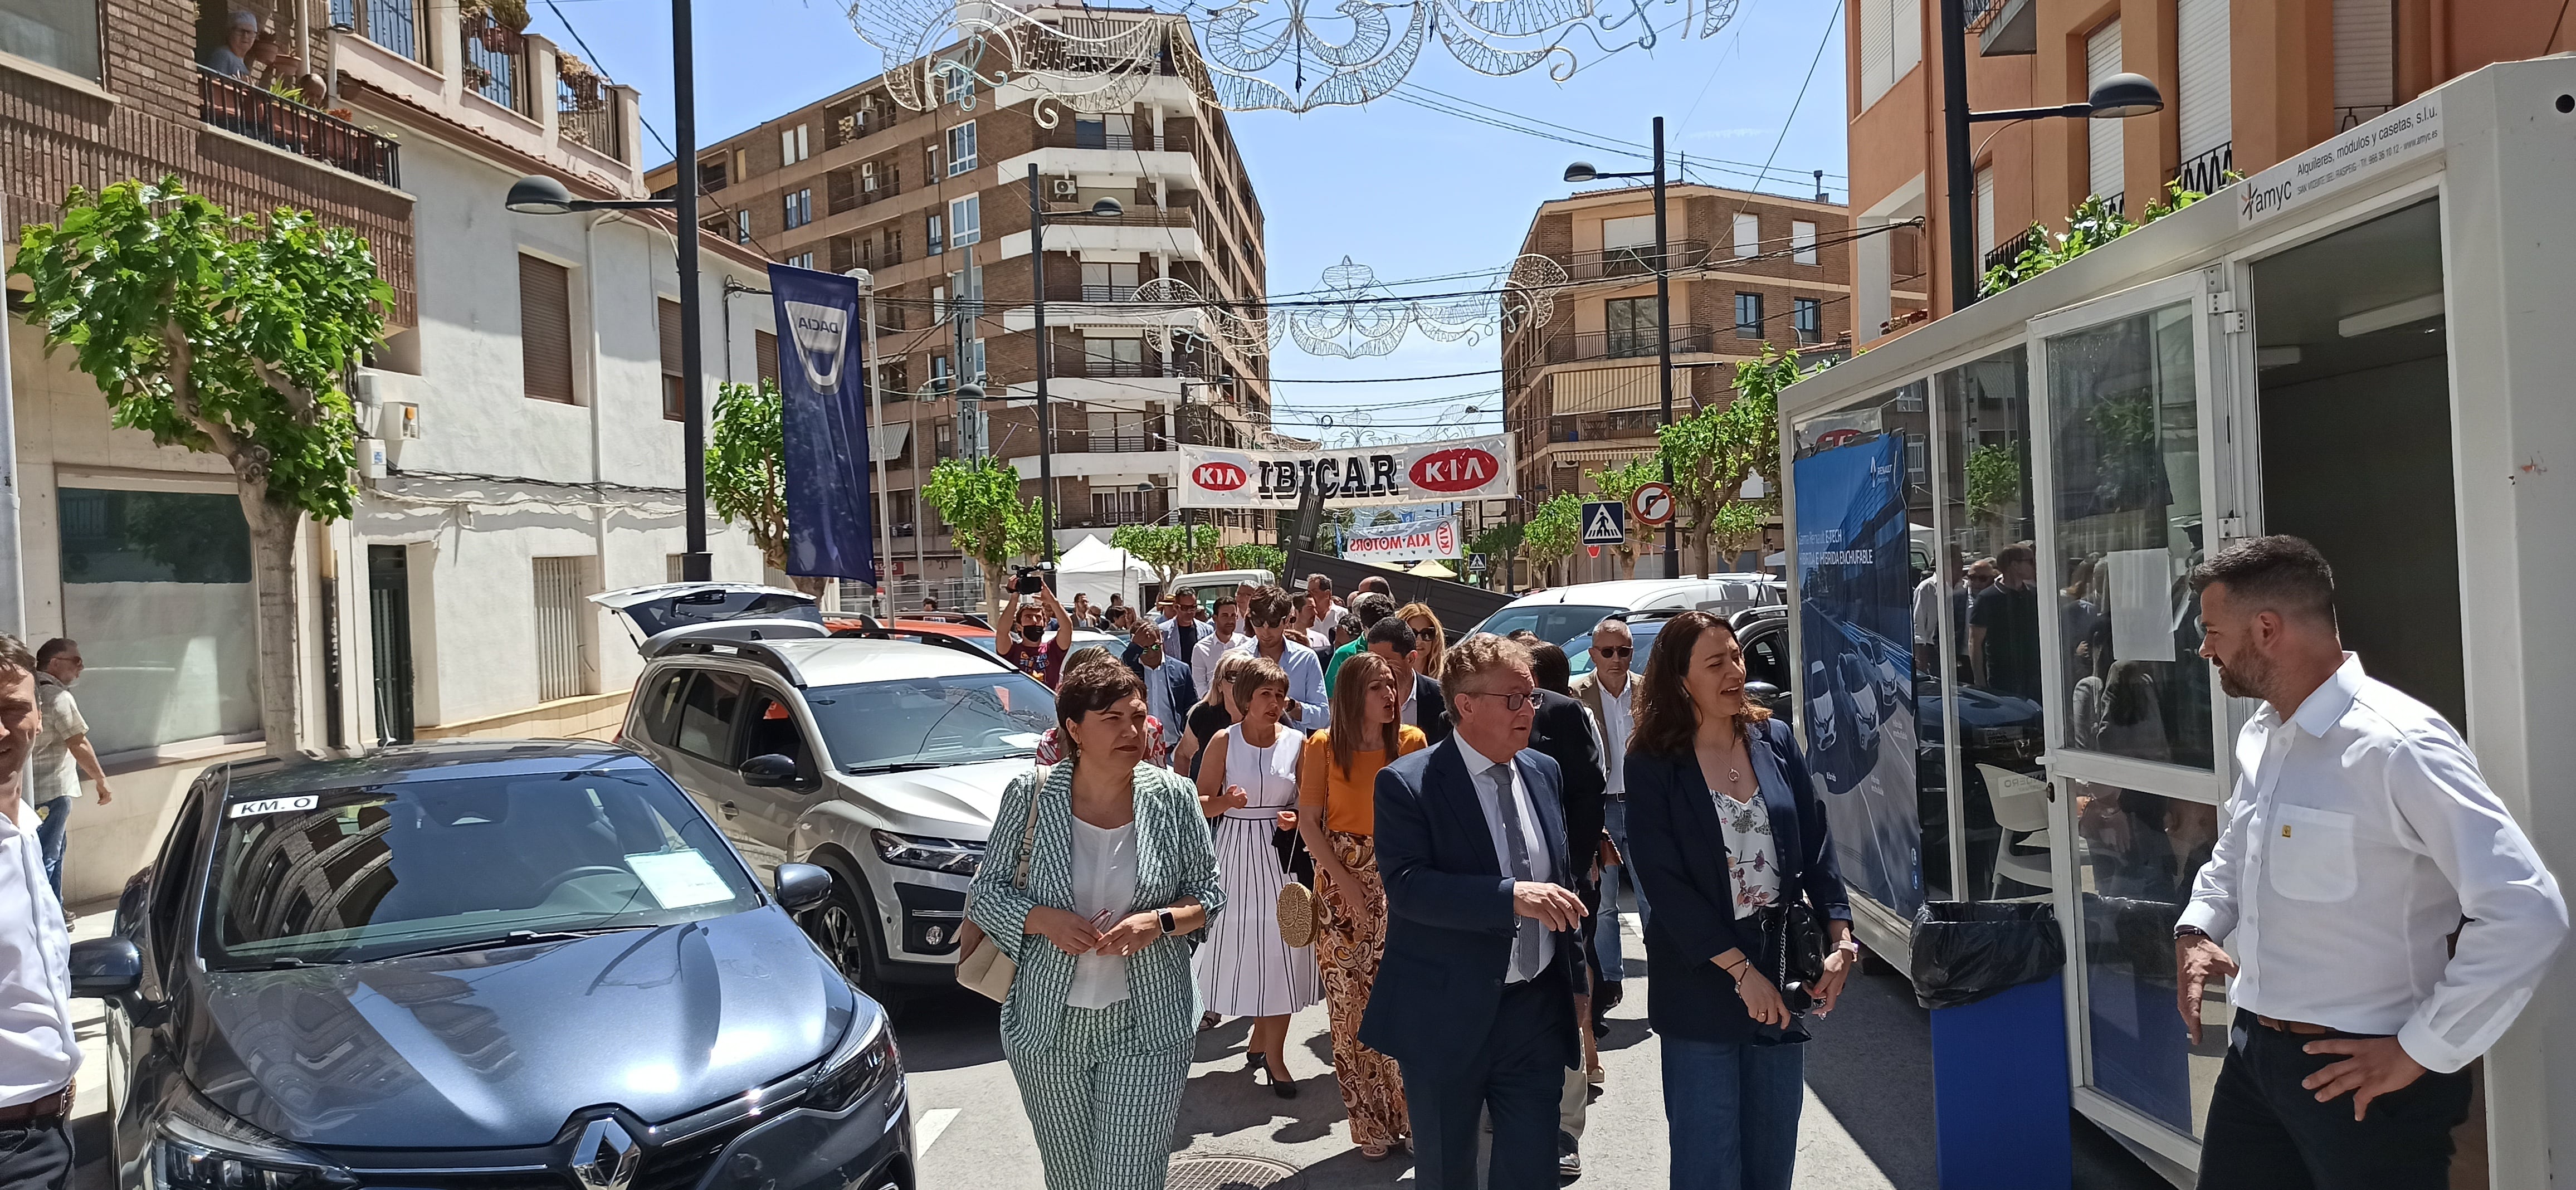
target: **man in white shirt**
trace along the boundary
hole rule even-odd
[[[1333,635],[1349,611],[1334,598],[1331,581],[1327,576],[1318,573],[1308,576],[1305,599],[1298,604],[1295,625],[1308,647],[1318,653],[1328,655],[1337,647]]]
[[[1606,777],[1604,825],[1615,849],[1623,858],[1629,849],[1624,798],[1624,757],[1634,724],[1633,704],[1636,686],[1632,678],[1635,649],[1633,635],[1626,623],[1616,619],[1600,621],[1593,630],[1589,649],[1593,670],[1572,680],[1571,692],[1591,712],[1602,733],[1602,751]],[[1602,982],[1592,1001],[1596,1025],[1620,1000],[1624,969],[1617,904],[1622,874],[1628,870],[1624,863],[1604,866],[1599,883],[1602,908],[1594,925],[1596,954]],[[1633,880],[1635,905],[1641,917],[1648,912],[1642,884]]]
[[[38,837],[50,885],[59,900],[68,821],[75,800],[82,796],[81,777],[87,776],[97,785],[98,805],[107,806],[113,797],[88,736],[89,728],[71,692],[86,668],[77,641],[54,637],[38,649],[37,695],[42,725],[29,767],[29,787],[25,794],[40,819]]]
[[[2450,1130],[2465,1119],[2472,1086],[2463,1068],[2493,1045],[2529,1000],[2567,932],[2568,912],[2553,878],[2505,806],[2484,783],[2462,738],[2435,710],[2364,674],[2358,658],[2342,650],[2334,618],[2332,569],[2309,543],[2273,535],[2235,543],[2194,570],[2205,633],[2201,654],[2217,663],[2225,692],[2266,702],[2235,745],[2240,775],[2223,812],[2225,824],[2175,930],[2180,1012],[2195,1044],[2201,1032],[2201,992],[2211,978],[2229,975],[2236,1016],[2209,1109],[2198,1184],[2202,1189],[2437,1190],[2449,1186]]]
[[[1251,601],[1251,638],[1235,650],[1259,656],[1278,664],[1289,678],[1289,704],[1282,721],[1304,732],[1327,728],[1329,715],[1320,660],[1312,649],[1292,637],[1296,604],[1283,588],[1263,588]]]
[[[1192,671],[1194,687],[1203,696],[1213,689],[1214,673],[1218,661],[1227,653],[1247,644],[1251,638],[1249,634],[1241,630],[1242,617],[1237,602],[1217,603],[1213,609],[1213,622],[1187,653]],[[1172,634],[1166,629],[1167,638]]]
[[[68,1184],[73,1154],[65,1122],[70,1104],[69,1083],[81,1060],[69,1008],[68,938],[59,901],[46,879],[44,860],[36,839],[37,819],[25,798],[24,771],[42,722],[36,699],[36,661],[22,641],[0,634],[0,1187],[59,1190]]]

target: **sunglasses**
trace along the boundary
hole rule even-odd
[[[1601,646],[1595,645],[1592,650],[1605,658],[1626,658],[1633,655],[1634,651],[1633,646]]]
[[[1493,697],[1504,700],[1504,705],[1507,712],[1516,714],[1525,708],[1534,706],[1537,701],[1535,693],[1506,693],[1478,691],[1462,691],[1460,697],[1474,696]]]

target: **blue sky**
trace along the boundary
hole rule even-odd
[[[1537,203],[1570,190],[1560,179],[1566,162],[1585,158],[1605,171],[1646,168],[1646,162],[1488,126],[1390,98],[1365,107],[1235,114],[1231,121],[1265,214],[1272,293],[1315,290],[1322,270],[1347,256],[1390,281],[1504,267],[1513,256]],[[1579,70],[1562,84],[1537,71],[1505,79],[1482,76],[1428,47],[1409,81],[1435,92],[1619,141],[1646,142],[1651,116],[1667,117],[1669,150],[1698,161],[1761,164],[1778,143],[1773,190],[1804,193],[1818,168],[1839,200],[1846,166],[1842,32],[1832,0],[1742,0],[1732,23],[1709,39],[1666,35],[1655,49],[1579,56]],[[837,3],[791,0],[699,0],[695,7],[700,142],[720,138],[878,74],[881,58],[851,31]],[[1314,417],[1363,411],[1387,437],[1429,438],[1498,427],[1497,374],[1415,382],[1275,385],[1277,425],[1283,433],[1326,437]],[[604,73],[643,91],[646,119],[667,138],[671,132],[669,4],[655,0],[531,0],[535,30],[571,45],[567,19]],[[1437,343],[1416,334],[1391,355],[1358,360],[1313,356],[1284,341],[1272,356],[1275,377],[1351,379],[1469,372],[1499,367],[1497,341]],[[1659,26],[1683,15],[1675,4],[1648,5]],[[1711,172],[1702,180],[1741,185],[1746,176]],[[1791,109],[1812,61],[1816,64],[1802,103]],[[647,160],[668,159],[648,134]]]

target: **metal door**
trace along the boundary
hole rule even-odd
[[[369,545],[368,550],[368,581],[376,739],[383,744],[408,743],[414,739],[415,705],[409,605],[407,547],[398,545]]]
[[[569,698],[588,693],[584,660],[583,572],[587,559],[580,557],[544,557],[533,559],[538,696],[539,702]]]

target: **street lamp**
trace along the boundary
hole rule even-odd
[[[1661,425],[1674,423],[1673,366],[1669,328],[1669,261],[1666,213],[1666,179],[1663,117],[1653,118],[1653,169],[1645,172],[1600,173],[1589,162],[1574,162],[1565,169],[1563,179],[1570,184],[1606,179],[1651,177],[1653,186],[1658,361]],[[1679,578],[1677,522],[1667,522],[1665,538],[1664,578]],[[1662,480],[1669,489],[1674,477],[1670,457],[1659,451],[1662,467]],[[1960,0],[1943,0],[1946,4],[1956,5]]]
[[[682,581],[704,582],[712,579],[711,557],[707,550],[702,376],[704,370],[698,277],[701,234],[697,214],[698,185],[694,99],[694,65],[691,0],[672,0],[675,123],[674,199],[577,199],[554,177],[527,175],[512,185],[504,202],[507,209],[520,214],[555,215],[594,210],[669,209],[674,212],[679,244],[676,265],[680,292],[685,524]]]
[[[1965,0],[1940,0],[1946,153],[1947,201],[1953,314],[1977,301],[1982,271],[1974,250],[1973,209],[1974,170],[1968,138],[1970,124],[2051,118],[2122,119],[2160,112],[2165,104],[2159,88],[2150,79],[2130,72],[2111,75],[2090,90],[2087,101],[2054,106],[1975,112],[1969,109],[1965,71]]]
[[[1044,208],[1038,164],[1030,162],[1026,175],[1030,215],[1032,275],[1036,415],[1038,438],[1044,561],[1052,565],[1055,559],[1055,494],[1052,483],[1052,429],[1048,382],[1050,369],[1048,332],[1045,319],[1044,242]],[[1122,216],[1124,207],[1114,198],[1104,197],[1095,202],[1090,213],[1103,219]]]

